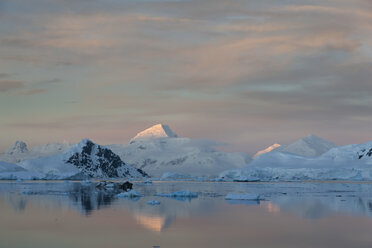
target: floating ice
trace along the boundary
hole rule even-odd
[[[258,200],[262,200],[262,199],[259,194],[253,194],[247,193],[243,194],[229,193],[228,193],[225,198],[227,200],[253,200],[257,201]]]
[[[182,191],[179,191],[171,193],[164,193],[156,194],[156,196],[163,197],[180,198],[180,197],[189,198],[194,198],[198,197],[198,194],[196,192],[186,191],[180,190]]]
[[[137,192],[135,190],[131,190],[131,191],[120,193],[116,195],[117,197],[122,198],[130,198],[141,197],[141,195]]]

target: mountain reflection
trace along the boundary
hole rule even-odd
[[[29,207],[35,207],[55,210],[64,209],[73,209],[88,218],[96,211],[106,208],[124,210],[141,226],[150,231],[159,233],[171,226],[172,222],[178,218],[186,218],[211,215],[219,211],[228,211],[235,207],[258,208],[274,215],[289,213],[308,219],[318,219],[337,214],[372,216],[372,199],[366,192],[370,192],[371,185],[341,185],[349,190],[329,190],[332,185],[323,191],[311,184],[300,184],[303,189],[295,188],[296,184],[278,185],[228,184],[222,184],[200,183],[196,184],[156,183],[150,186],[136,183],[135,188],[143,197],[137,198],[116,198],[117,192],[107,190],[97,190],[93,185],[83,185],[79,183],[34,183],[32,184],[0,184],[0,203],[4,202],[17,213],[25,212]],[[224,196],[228,192],[241,192],[248,188],[264,195],[265,201],[225,201]],[[199,192],[199,197],[194,199],[184,199],[182,200],[155,196],[156,194],[173,192],[188,187],[195,192]],[[151,206],[146,203],[151,200],[160,201],[160,205]],[[285,186],[288,193],[266,193],[284,191]],[[289,193],[289,186],[297,190]]]
[[[151,231],[158,232],[160,232],[168,227],[171,223],[173,219],[171,217],[156,215],[138,214],[134,214],[134,216],[137,222],[138,223],[147,229]]]

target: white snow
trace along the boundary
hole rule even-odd
[[[155,195],[161,197],[180,198],[182,197],[187,198],[194,198],[198,196],[199,195],[195,192],[180,190],[182,191],[179,191],[171,193],[160,193]]]
[[[28,151],[27,144],[25,142],[21,141],[17,141],[11,146],[10,146],[6,152],[6,154],[12,155],[15,154],[27,153]]]
[[[65,142],[61,143],[46,143],[46,144],[41,146],[37,146],[32,149],[32,152],[40,154],[40,157],[43,156],[53,155],[65,152],[66,151],[73,146],[69,143]]]
[[[228,193],[225,198],[227,200],[263,200],[261,199],[259,194],[252,194],[248,193],[240,194],[232,193]]]
[[[171,172],[164,172],[160,179],[161,180],[165,181],[176,180],[192,179],[196,179],[196,177],[194,176]]]
[[[334,143],[327,141],[317,136],[313,135],[308,136],[300,139],[288,145],[281,145],[276,143],[256,153],[252,158],[256,158],[262,155],[271,152],[279,152],[277,151],[289,153],[306,157],[316,157],[321,155],[328,151],[336,146]]]
[[[275,149],[275,151],[287,152],[290,153],[306,157],[314,157],[319,156],[337,146],[333,143],[325,140],[317,136],[313,135],[310,135],[306,137],[298,140],[286,146],[281,146]]]
[[[17,163],[21,162],[25,160],[44,157],[63,153],[71,147],[71,145],[67,143],[48,143],[42,146],[37,146],[31,150],[28,151],[27,144],[22,141],[16,141],[12,146],[8,148],[7,152],[0,154],[0,160],[11,163]]]
[[[101,164],[105,163],[107,165],[113,163],[101,154],[104,147],[95,144],[87,139],[85,139],[73,146],[67,151],[61,154],[45,157],[27,160],[19,163],[18,165],[27,170],[45,174],[47,179],[58,179],[81,178],[87,176],[95,178],[103,178],[108,177],[107,172],[102,169]],[[138,170],[120,161],[121,164],[116,168],[110,168],[111,172],[117,171],[118,177],[142,177]],[[83,151],[87,149],[87,153]]]
[[[107,146],[122,158],[122,160],[133,166],[144,170],[153,177],[160,178],[164,173],[168,172],[177,173],[181,175],[216,177],[221,172],[225,170],[232,169],[241,168],[251,161],[251,157],[247,154],[243,153],[227,153],[218,151],[214,147],[220,144],[212,141],[186,138],[166,138],[139,139],[135,138],[126,146],[116,145]]]
[[[257,152],[253,157],[254,159],[261,155],[272,151],[276,149],[282,145],[276,143],[264,149]]]
[[[235,170],[228,170],[221,173],[217,179],[217,181],[228,181],[245,182],[256,182],[261,180],[260,178],[253,176],[243,174],[241,169],[237,169]]]
[[[138,192],[134,190],[130,190],[130,191],[117,194],[116,196],[119,198],[130,198],[141,197],[141,196]]]
[[[81,171],[72,164],[65,163],[63,154],[58,155],[41,158],[32,159],[21,162],[18,165],[27,170],[45,174],[47,179],[65,179],[72,178],[78,175]]]
[[[42,174],[28,171],[21,167],[17,165],[4,162],[0,161],[0,180],[26,180],[41,179],[45,176]]]
[[[237,179],[248,177],[258,178],[263,181],[270,181],[275,180],[280,181],[303,180],[372,180],[372,142],[358,145],[350,145],[341,147],[333,148],[320,156],[316,157],[310,157],[298,156],[290,153],[278,152],[271,152],[258,157],[243,169],[226,171],[220,174],[219,180],[233,181]]]
[[[168,125],[162,124],[157,124],[137,134],[131,141],[139,139],[144,139],[163,138],[174,138],[178,137],[169,127]]]

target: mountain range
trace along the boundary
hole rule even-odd
[[[247,153],[231,153],[221,152],[216,149],[219,143],[207,140],[180,137],[168,126],[164,124],[157,124],[136,134],[127,145],[112,145],[102,146],[85,139],[75,145],[64,143],[53,143],[35,147],[31,151],[23,141],[16,141],[5,153],[0,155],[0,179],[52,179],[133,177],[138,178],[151,176],[157,178],[161,177],[171,179],[172,175],[176,178],[188,178],[203,177],[214,178],[219,175],[220,180],[246,181],[253,180],[286,180],[319,179],[361,179],[372,178],[372,173],[369,168],[372,164],[372,143],[339,147],[332,143],[314,135],[307,136],[287,145],[275,144],[261,151],[257,152],[253,160]]]
[[[219,177],[221,180],[234,181],[255,181],[259,180],[270,181],[313,180],[372,180],[372,141],[364,144],[356,144],[332,148],[319,156],[313,157],[307,157],[285,152],[275,150],[271,152],[260,155],[248,165],[241,169],[235,170],[229,170],[221,173]]]

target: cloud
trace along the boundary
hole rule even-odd
[[[3,78],[7,78],[11,77],[11,74],[7,73],[0,73],[0,79]]]
[[[28,96],[40,94],[45,93],[48,91],[45,89],[40,88],[36,88],[34,89],[30,89],[19,92],[17,93],[20,95]]]
[[[24,84],[23,83],[19,81],[7,80],[0,80],[0,92],[6,92],[15,89],[23,88],[24,86]]]
[[[61,1],[35,0],[32,4],[27,1],[13,1],[10,9],[4,9],[1,17],[0,66],[4,71],[11,72],[17,68],[17,78],[24,87],[6,84],[3,91],[18,87],[14,96],[20,104],[12,104],[11,108],[30,108],[41,116],[56,112],[52,108],[64,109],[60,112],[68,116],[77,111],[93,115],[88,121],[95,123],[103,116],[94,115],[98,112],[108,113],[106,122],[100,123],[100,128],[110,127],[110,121],[146,127],[148,122],[161,121],[177,123],[186,134],[205,135],[212,140],[214,135],[231,143],[235,140],[240,144],[254,147],[250,139],[280,135],[287,137],[297,136],[314,128],[323,128],[337,137],[335,129],[343,134],[347,127],[371,124],[370,112],[372,45],[372,11],[370,1],[361,0],[349,1],[343,0],[311,1],[301,0],[294,2],[237,0],[229,3],[225,0],[175,1],[93,1]],[[49,120],[46,129],[67,130],[73,131],[73,120],[60,120],[67,124],[60,127],[57,120]],[[54,106],[40,110],[51,99],[56,100]],[[66,99],[79,99],[78,104],[66,104]],[[42,93],[44,97],[22,97]],[[12,77],[0,75],[1,80],[6,81]],[[29,129],[43,130],[30,125]],[[233,127],[225,131],[225,125]]]

